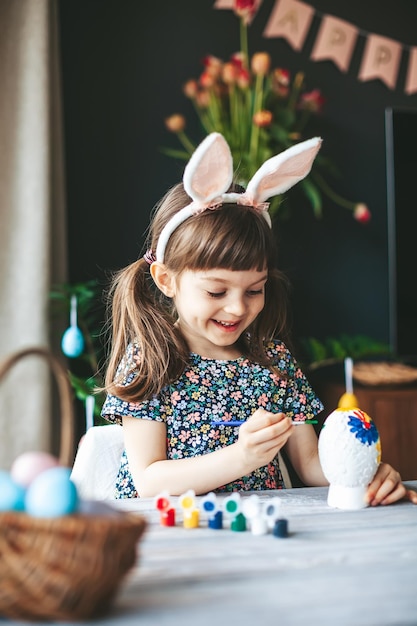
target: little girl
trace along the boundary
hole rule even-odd
[[[277,454],[283,447],[300,479],[307,485],[326,485],[318,458],[317,439],[313,426],[303,423],[324,409],[285,344],[275,337],[286,338],[285,280],[276,267],[275,241],[265,200],[289,189],[308,174],[322,142],[318,137],[302,143],[266,161],[251,180],[245,192],[232,191],[233,165],[230,150],[222,135],[214,132],[201,143],[186,166],[183,181],[166,194],[154,215],[149,234],[149,248],[143,257],[118,273],[112,285],[113,342],[106,379],[107,398],[101,414],[109,421],[123,424],[125,447],[116,487],[116,497],[151,497],[164,490],[176,496],[191,488],[196,492],[277,489],[284,487]],[[397,471],[382,463],[367,493],[371,504],[392,502],[407,495]]]

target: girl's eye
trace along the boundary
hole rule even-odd
[[[250,296],[254,296],[263,294],[263,289],[259,289],[261,290],[256,290],[248,291],[248,295]]]
[[[212,298],[220,298],[225,295],[225,292],[209,292],[208,290],[207,294]]]

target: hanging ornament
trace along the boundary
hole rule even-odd
[[[71,358],[75,358],[81,355],[84,349],[84,338],[82,333],[77,324],[77,297],[73,294],[71,298],[70,321],[70,325],[64,333],[61,342],[61,348],[65,356]]]

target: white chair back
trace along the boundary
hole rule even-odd
[[[124,446],[123,428],[115,423],[101,426],[94,426],[88,429],[86,433],[81,439],[72,469],[71,478],[75,484],[81,498],[88,500],[106,500],[115,498],[115,483]]]

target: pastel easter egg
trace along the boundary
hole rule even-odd
[[[367,507],[365,499],[367,487],[376,473],[381,457],[381,449],[378,431],[372,419],[364,412],[356,408],[351,410],[338,409],[332,412],[325,421],[319,436],[318,448],[320,461],[324,474],[330,484],[328,498],[329,506],[345,509],[357,509]]]
[[[59,465],[59,460],[52,455],[46,452],[29,451],[22,454],[16,458],[11,467],[10,473],[13,480],[24,487],[28,487],[39,474],[46,470]]]
[[[25,508],[27,513],[35,517],[57,517],[70,514],[77,510],[78,502],[78,496],[76,486],[70,479],[71,469],[63,467],[52,467],[39,474],[35,480],[30,485],[26,493],[25,504]]]
[[[84,349],[84,338],[80,329],[76,326],[70,326],[64,333],[62,337],[61,344],[61,348],[66,357],[75,358],[81,355]]]
[[[0,512],[11,511],[22,511],[24,508],[25,490],[22,486],[15,482],[8,472],[0,470]]]

